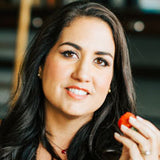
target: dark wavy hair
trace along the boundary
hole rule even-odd
[[[114,75],[111,84],[111,88],[112,92],[108,94],[102,106],[95,112],[92,120],[80,128],[71,143],[67,152],[68,160],[78,160],[103,159],[103,154],[117,153],[121,153],[121,145],[113,138],[113,132],[118,131],[117,122],[120,116],[126,112],[126,111],[135,112],[135,95],[133,85],[127,44],[123,29],[119,21],[111,11],[99,4],[91,2],[74,2],[62,8],[57,12],[50,16],[48,20],[44,24],[41,29],[36,35],[31,44],[30,47],[26,53],[20,74],[18,90],[13,97],[14,100],[18,92],[18,97],[14,103],[12,103],[12,109],[11,111],[2,122],[0,130],[0,160],[32,160],[36,159],[36,153],[39,143],[41,142],[48,152],[51,154],[52,158],[60,159],[52,147],[47,138],[45,128],[44,93],[43,95],[41,80],[37,77],[39,66],[43,66],[46,57],[52,47],[54,46],[58,39],[63,28],[69,25],[77,17],[85,16],[92,17],[96,17],[106,22],[111,27],[114,39],[115,45]]]

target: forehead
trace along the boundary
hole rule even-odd
[[[112,34],[112,30],[108,23],[105,21],[97,17],[85,16],[79,16],[81,17],[77,17],[72,20],[66,27],[64,27],[61,33],[63,34],[65,31],[71,29],[69,30],[73,32],[76,31],[76,32],[79,31],[81,33],[86,30],[88,31],[88,33],[92,32],[96,33],[95,31],[99,31],[97,33],[100,34],[100,33],[109,32],[111,34]],[[85,30],[82,30],[83,29]],[[102,30],[99,30],[100,29]]]
[[[108,23],[104,21],[99,18],[95,17],[90,17],[84,16],[82,17],[78,17],[76,18],[71,22],[69,26],[63,28],[59,40],[59,42],[63,43],[68,41],[73,42],[85,48],[91,49],[102,50],[106,50],[114,53],[115,47],[113,36],[111,28],[108,24]]]

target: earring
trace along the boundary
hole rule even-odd
[[[41,76],[39,72],[37,76],[40,78]]]
[[[108,93],[111,93],[111,89],[110,90],[109,88]]]
[[[39,67],[37,76],[41,79],[41,77],[42,69],[40,65]]]

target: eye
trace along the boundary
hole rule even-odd
[[[104,59],[99,57],[98,59],[97,57],[94,61],[95,63],[101,66],[105,67],[109,65],[107,61]]]
[[[78,58],[78,56],[75,52],[68,50],[66,51],[65,51],[61,53],[64,57],[71,58]]]

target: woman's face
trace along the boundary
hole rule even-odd
[[[57,42],[50,51],[46,59],[44,66],[41,70],[41,74],[43,89],[45,97],[45,107],[54,110],[54,112],[60,113],[64,115],[75,117],[84,116],[88,116],[88,118],[91,118],[93,114],[103,103],[108,93],[113,75],[113,71],[115,51],[115,46],[111,30],[108,24],[98,18],[92,17],[80,17],[73,20],[69,26],[64,28]]]

